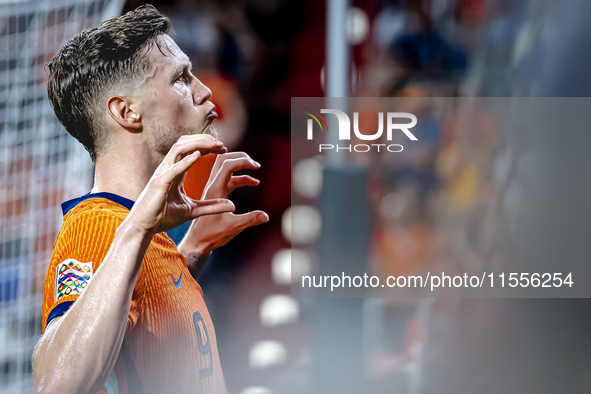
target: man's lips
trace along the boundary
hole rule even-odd
[[[217,118],[218,116],[217,112],[215,111],[216,107],[215,104],[208,113],[207,116],[207,117],[209,120],[213,120]]]

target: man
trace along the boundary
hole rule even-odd
[[[189,60],[168,35],[169,21],[152,6],[144,6],[122,16],[105,22],[96,28],[84,31],[65,44],[49,66],[48,92],[54,111],[67,130],[84,145],[96,163],[95,183],[91,193],[63,204],[64,223],[56,241],[46,280],[43,305],[43,334],[33,354],[33,380],[38,393],[214,393],[226,391],[219,359],[214,329],[199,286],[193,279],[211,250],[226,243],[243,229],[268,221],[268,216],[260,210],[241,215],[233,215],[234,206],[226,197],[236,187],[259,184],[251,176],[232,176],[234,171],[261,167],[243,152],[227,153],[222,143],[211,136],[213,120],[217,117],[209,89],[193,76]],[[185,194],[183,183],[186,172],[200,156],[209,153],[219,153],[201,200],[193,200]],[[177,247],[163,232],[195,218],[185,239]]]

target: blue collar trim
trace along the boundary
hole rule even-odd
[[[61,204],[64,217],[72,208],[73,208],[77,205],[83,201],[94,198],[104,198],[114,202],[130,210],[131,210],[134,204],[134,201],[128,199],[112,193],[104,192],[98,193],[90,193],[80,197],[73,199],[67,201]]]

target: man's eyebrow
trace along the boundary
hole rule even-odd
[[[176,69],[174,73],[175,76],[181,74],[184,70],[188,68],[189,71],[192,71],[193,65],[191,61],[190,60],[186,63],[184,63],[180,65]]]

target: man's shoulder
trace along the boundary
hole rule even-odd
[[[64,222],[58,235],[58,239],[71,236],[78,237],[95,233],[114,233],[116,229],[124,220],[129,212],[126,208],[119,205],[109,200],[100,198],[93,198],[81,202],[67,211],[64,217]]]
[[[102,198],[93,198],[81,202],[72,208],[68,210],[64,217],[64,226],[84,222],[89,223],[110,220],[118,221],[120,223],[124,220],[129,212],[129,210],[110,200]]]

